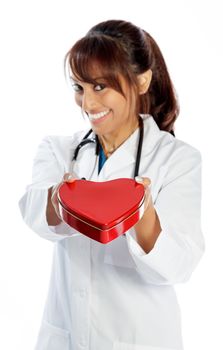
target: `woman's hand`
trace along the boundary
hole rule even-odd
[[[151,189],[151,180],[149,178],[145,177],[136,176],[135,179],[135,181],[143,185],[145,190],[144,210],[144,212],[153,204],[152,201],[150,189]]]
[[[62,183],[67,182],[72,182],[76,180],[78,178],[73,174],[69,173],[65,173],[61,182],[56,185],[49,188],[48,193],[48,201],[47,205],[46,214],[47,221],[49,226],[55,226],[59,224],[62,220],[61,215],[60,217],[58,198],[58,190]]]
[[[145,190],[144,213],[142,217],[134,227],[136,234],[136,238],[138,243],[146,253],[149,253],[153,248],[158,237],[161,232],[161,227],[160,223],[159,218],[153,205],[153,203],[150,189],[151,187],[151,182],[149,178],[143,177],[138,177],[138,175],[135,179],[137,182],[143,184]]]

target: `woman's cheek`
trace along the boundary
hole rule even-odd
[[[82,107],[82,96],[81,95],[75,94],[75,100],[76,104],[80,107]]]

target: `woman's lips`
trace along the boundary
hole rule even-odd
[[[104,116],[101,117],[96,119],[90,119],[91,123],[96,124],[98,124],[102,122],[106,119],[110,117],[111,111],[109,111],[109,113]]]

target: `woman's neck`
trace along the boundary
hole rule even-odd
[[[107,158],[119,147],[131,136],[138,127],[139,125],[139,120],[137,119],[132,125],[127,128],[125,126],[121,132],[120,131],[111,135],[102,135],[98,136],[103,149],[105,154]]]

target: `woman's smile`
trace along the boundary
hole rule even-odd
[[[108,116],[110,115],[111,110],[109,109],[107,110],[106,110],[102,112],[94,114],[92,114],[88,113],[89,120],[94,123],[96,122],[97,123],[103,120]]]

